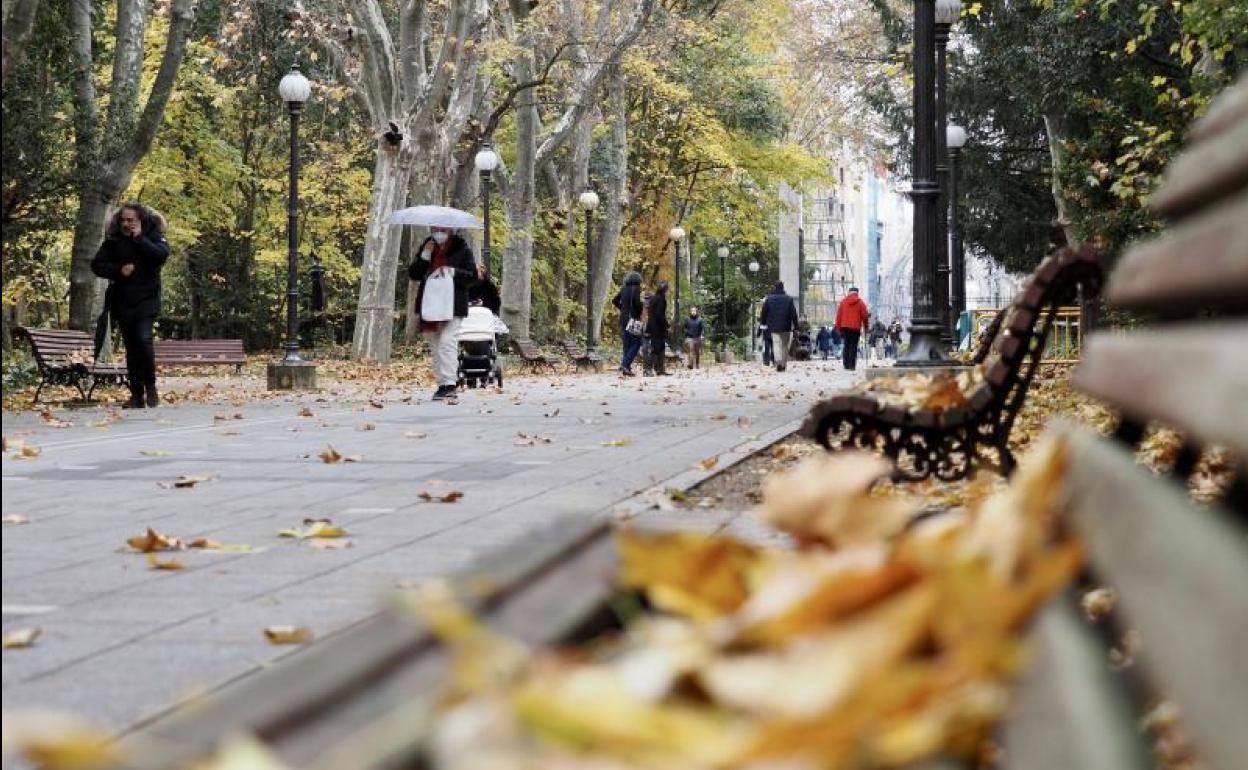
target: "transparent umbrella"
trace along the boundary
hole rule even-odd
[[[481,229],[483,226],[480,220],[472,214],[455,208],[429,205],[422,205],[395,211],[385,220],[385,224],[392,225],[406,225],[435,226],[459,229]]]

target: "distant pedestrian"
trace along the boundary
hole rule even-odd
[[[686,345],[689,356],[690,368],[695,369],[700,368],[700,358],[704,348],[705,321],[700,317],[698,307],[690,308],[689,316],[684,322],[683,329],[686,340]]]
[[[894,319],[889,328],[889,344],[892,351],[888,354],[894,359],[899,356],[903,330],[902,324],[899,319]]]
[[[441,400],[456,394],[458,378],[458,333],[461,322],[468,314],[468,288],[480,278],[472,247],[450,227],[432,227],[430,236],[421,243],[408,269],[409,280],[421,282],[414,305],[422,315],[421,330],[429,347],[437,388],[433,395],[433,400]],[[434,320],[424,317],[427,311],[423,300],[435,280],[444,284],[448,279],[451,298],[449,318]]]
[[[648,305],[648,318],[646,330],[650,338],[652,362],[651,368],[656,376],[668,376],[666,369],[666,354],[667,340],[670,324],[666,314],[668,282],[664,280],[659,282],[655,292]]]
[[[757,328],[756,335],[761,339],[763,348],[762,355],[762,361],[765,366],[770,366],[773,364],[774,356],[772,340],[768,332],[766,325],[760,323]]]
[[[160,310],[162,296],[161,271],[170,253],[170,248],[164,234],[165,220],[159,213],[141,203],[125,203],[111,218],[106,229],[105,239],[90,265],[95,275],[112,281],[106,297],[113,322],[120,330],[125,347],[130,398],[122,408],[153,408],[159,405],[156,376],[153,327]]]
[[[842,348],[843,340],[841,335],[834,325],[830,330],[830,339],[832,347],[832,355],[833,359],[839,359],[842,354]]]
[[[888,330],[878,318],[870,327],[869,338],[869,348],[872,361],[882,360],[885,355],[885,345],[888,335]]]
[[[820,353],[822,359],[827,360],[833,349],[831,330],[825,325],[821,325],[816,336],[816,346]]]
[[[631,271],[625,277],[624,284],[613,300],[613,304],[620,310],[619,320],[623,349],[620,372],[621,376],[628,377],[635,376],[631,366],[642,346],[644,329],[643,319],[644,309],[641,286],[642,278],[639,272]]]
[[[857,287],[851,287],[847,295],[838,306],[835,324],[843,339],[843,364],[846,369],[852,371],[856,369],[859,345],[863,330],[868,328],[869,314],[867,303],[860,298]]]
[[[760,324],[766,327],[772,343],[772,354],[775,359],[777,372],[786,371],[792,332],[798,328],[798,313],[794,299],[785,292],[783,282],[777,282],[772,292],[765,298],[760,315]]]

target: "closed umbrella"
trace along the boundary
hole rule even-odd
[[[483,226],[480,220],[472,214],[455,208],[429,205],[422,205],[395,211],[385,220],[385,224],[392,225],[406,225],[433,226],[459,229],[481,229]]]

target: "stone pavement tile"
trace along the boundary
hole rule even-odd
[[[41,632],[36,644],[28,648],[3,650],[3,680],[5,688],[45,676],[49,673],[114,648],[139,640],[165,624],[128,624],[112,622],[85,623],[77,618],[64,615],[58,618],[46,617],[32,618],[20,627],[38,627]]]
[[[259,648],[253,655],[262,654],[269,645],[263,636],[264,628],[275,625],[290,625],[308,627],[318,639],[360,620],[361,614],[367,614],[371,603],[377,612],[382,610],[384,590],[379,588],[362,599],[357,594],[350,597],[330,596],[311,597],[304,594],[297,596],[285,596],[279,593],[234,603],[187,622],[167,627],[146,637],[145,642],[220,642],[244,649],[249,645]]]

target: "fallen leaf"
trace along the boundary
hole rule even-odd
[[[264,628],[264,636],[271,643],[277,645],[291,645],[304,644],[313,640],[313,634],[308,628],[300,626],[284,625],[274,625]]]
[[[539,444],[551,444],[553,440],[551,438],[535,434],[528,434],[520,432],[512,443],[517,446],[533,446]]]
[[[1098,621],[1110,613],[1116,604],[1116,594],[1111,588],[1101,587],[1089,591],[1084,594],[1081,600],[1081,607],[1089,620]]]
[[[22,445],[15,456],[18,459],[33,459],[39,457],[41,453],[41,449],[32,445]]]
[[[313,417],[314,413],[309,407],[304,406],[298,411],[298,416],[303,417]]]
[[[312,539],[309,544],[309,547],[319,550],[332,550],[345,549],[353,547],[353,542],[348,539],[327,539],[322,536]]]
[[[180,488],[191,488],[202,482],[209,481],[217,478],[213,475],[184,475],[177,476],[173,482],[159,482],[158,486],[165,489]]]
[[[740,428],[746,428],[752,425],[753,421],[750,417],[742,416],[737,419],[737,423]]]
[[[11,525],[20,525],[29,523],[29,519],[23,515],[13,514],[3,516],[3,523]]]
[[[174,453],[168,451],[156,449],[158,450],[140,450],[139,454],[143,456],[158,457],[170,456]]]
[[[343,460],[343,456],[330,445],[318,455],[323,462],[328,464],[337,463]]]
[[[601,443],[602,446],[607,447],[626,447],[632,444],[632,439],[616,439],[618,440],[605,441]]]
[[[416,496],[424,502],[455,503],[465,495],[461,492],[453,491],[443,494],[439,494],[422,491]]]
[[[405,438],[414,439],[422,439],[426,438],[428,434],[423,432],[409,431],[405,431],[403,435]]]
[[[186,547],[184,543],[176,537],[159,532],[149,527],[143,535],[127,539],[127,544],[135,550],[145,553],[160,551],[182,550]]]
[[[41,629],[34,627],[21,628],[3,633],[3,640],[2,644],[4,649],[17,649],[28,648],[32,646],[41,634]]]
[[[43,423],[49,427],[56,428],[68,428],[74,426],[73,422],[64,420],[57,418],[50,410],[44,409],[40,414]]]
[[[20,754],[33,766],[58,770],[86,770],[129,764],[118,748],[114,739],[105,732],[75,717],[51,711],[5,712],[4,719],[4,752],[7,767],[10,754]]]
[[[174,559],[162,559],[158,557],[153,553],[148,553],[147,560],[148,564],[154,569],[159,570],[175,571],[184,569],[185,565]]]
[[[372,407],[376,409],[381,409],[385,406],[380,400],[374,399],[370,399],[369,404]]]
[[[355,429],[358,431],[371,431],[376,430],[376,425],[372,423],[367,422],[360,425]]]
[[[715,456],[700,461],[699,466],[705,470],[710,470],[719,464],[719,457]]]
[[[956,379],[949,375],[940,375],[933,378],[927,394],[922,403],[922,408],[942,413],[945,409],[965,407],[968,403],[966,397]]]
[[[560,408],[556,408],[556,409],[549,413],[544,413],[543,416],[547,418],[552,418],[558,416],[561,410]]]

